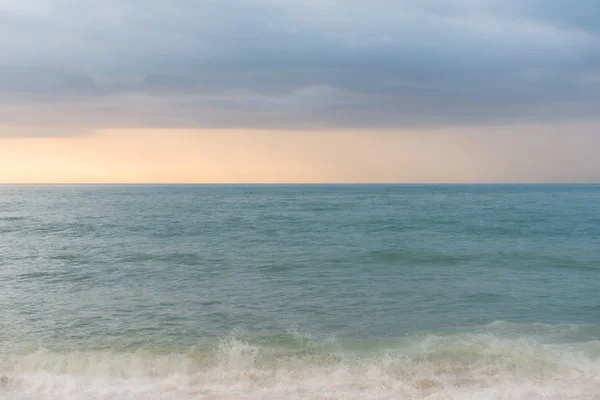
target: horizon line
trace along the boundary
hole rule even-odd
[[[323,186],[327,185],[336,186],[369,186],[384,185],[407,186],[431,186],[435,185],[440,186],[447,185],[445,186],[469,185],[473,186],[482,185],[585,185],[600,185],[600,181],[596,182],[510,182],[505,182],[147,182],[149,183],[141,182],[0,182],[0,186],[285,186]]]

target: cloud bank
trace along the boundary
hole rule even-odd
[[[534,0],[421,0],[375,0],[367,2],[356,0],[144,0],[85,2],[62,0],[0,0],[0,136],[49,136],[78,134],[108,128],[234,128],[297,130],[308,129],[396,129],[478,125],[534,124],[564,121],[595,121],[600,107],[600,1]]]

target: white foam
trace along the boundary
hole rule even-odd
[[[548,346],[525,340],[507,341],[490,335],[463,335],[448,337],[426,336],[409,341],[409,346],[390,350],[387,354],[369,357],[323,353],[276,354],[269,348],[254,346],[234,338],[222,341],[211,355],[189,352],[185,354],[157,354],[141,351],[131,353],[89,352],[58,353],[42,350],[27,355],[3,357],[0,363],[0,398],[9,400],[156,399],[167,400],[210,399],[498,399],[598,399],[600,395],[600,360],[568,346]]]

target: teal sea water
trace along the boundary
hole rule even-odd
[[[555,399],[600,399],[600,186],[548,185],[405,186],[401,185],[302,185],[298,186],[0,186],[0,399]]]

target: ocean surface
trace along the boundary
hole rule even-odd
[[[0,399],[20,400],[131,399],[158,400],[225,399],[600,399],[600,186],[570,185],[414,185],[217,186],[0,186]]]

